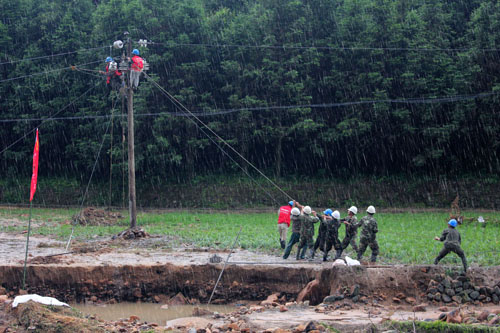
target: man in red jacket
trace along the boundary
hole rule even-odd
[[[282,249],[284,249],[286,244],[287,231],[290,225],[290,219],[291,211],[293,207],[297,207],[301,208],[302,206],[297,202],[293,201],[288,202],[288,205],[280,207],[279,211],[278,222],[278,231],[280,235],[280,244]]]
[[[131,59],[130,81],[130,86],[134,88],[135,89],[137,89],[139,82],[139,78],[141,73],[143,69],[144,64],[143,59],[138,55],[140,54],[138,49],[134,49],[132,52],[133,56],[134,55]]]

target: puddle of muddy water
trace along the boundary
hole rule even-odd
[[[181,305],[169,306],[165,309],[162,309],[162,304],[144,303],[137,303],[124,302],[120,303],[104,305],[84,304],[72,304],[70,305],[85,314],[94,315],[101,319],[109,321],[116,321],[120,319],[127,319],[133,315],[139,317],[141,322],[157,323],[158,325],[165,326],[167,321],[184,317],[191,317],[194,309],[196,307],[213,312],[224,313],[228,313],[234,311],[237,307],[229,305]]]

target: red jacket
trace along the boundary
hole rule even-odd
[[[131,69],[135,71],[142,71],[143,67],[143,59],[140,57],[136,55],[132,57],[132,62]]]
[[[284,206],[280,207],[279,211],[278,224],[285,223],[287,223],[288,227],[290,226],[290,220],[292,207],[289,205]]]

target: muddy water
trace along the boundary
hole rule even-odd
[[[75,304],[70,305],[85,314],[95,315],[99,318],[109,321],[116,321],[123,318],[128,318],[133,315],[139,317],[140,321],[153,322],[165,327],[167,321],[184,317],[191,317],[195,307],[207,310],[212,312],[227,313],[234,311],[237,307],[228,305],[183,305],[169,306],[165,309],[161,309],[162,304],[144,303],[136,303],[124,302],[115,304],[103,305]]]

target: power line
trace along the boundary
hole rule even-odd
[[[165,43],[147,42],[151,45],[160,45],[173,47],[191,46],[213,48],[236,48],[259,49],[283,49],[281,50],[292,49],[302,50],[309,49],[339,51],[402,51],[429,52],[464,52],[469,51],[492,52],[500,52],[500,49],[496,48],[429,48],[423,47],[419,48],[401,47],[386,47],[342,46],[328,46],[316,45],[305,46],[283,45],[267,45],[263,44],[259,45],[245,44],[219,44],[197,43]]]
[[[67,108],[86,94],[98,85],[99,81],[93,86],[91,87],[78,97],[74,99],[69,103],[65,106],[56,112],[50,117],[43,120],[36,126],[11,144],[1,151],[0,152],[1,155],[3,153],[19,142],[35,131],[35,129],[39,127],[49,120],[54,116],[58,114]]]
[[[371,100],[331,103],[302,105],[268,106],[243,108],[223,109],[216,109],[195,111],[191,111],[191,114],[201,117],[222,115],[244,111],[286,110],[291,109],[316,108],[329,108],[342,107],[356,105],[384,103],[403,104],[427,104],[448,103],[471,100],[484,97],[500,95],[500,92],[491,92],[487,93],[480,93],[472,95],[460,95],[431,98],[390,99],[382,100]],[[70,120],[93,119],[109,118],[109,115],[85,115],[83,116],[55,117],[45,118],[27,118],[5,119],[0,119],[0,123],[36,121],[45,120]],[[184,112],[160,112],[158,113],[144,113],[134,114],[138,117],[153,117],[166,115],[180,117],[191,117]]]
[[[93,64],[101,62],[101,60],[97,61],[96,61],[78,65],[73,66],[69,66],[57,69],[41,72],[29,74],[17,77],[1,80],[0,79],[0,83],[11,81],[24,78],[31,77],[39,75],[49,74],[50,73],[64,70],[73,69],[73,67],[82,66]]]
[[[24,61],[29,61],[43,59],[48,58],[52,58],[60,56],[72,54],[85,51],[89,51],[101,49],[105,48],[109,48],[111,46],[100,46],[102,47],[97,47],[93,48],[85,49],[78,50],[55,54],[44,56],[40,56],[36,57],[19,59],[19,60],[8,61],[0,63],[0,65],[11,64],[12,64]],[[7,58],[7,54],[3,54],[6,56]]]

